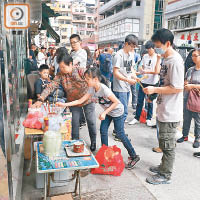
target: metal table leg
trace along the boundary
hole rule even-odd
[[[44,176],[44,200],[48,199],[47,198],[47,181],[48,173],[45,173]]]
[[[78,195],[81,200],[81,188],[80,175],[80,170],[79,170],[75,172],[76,174],[76,179],[75,186],[75,190],[74,191],[76,197]],[[77,192],[78,186],[79,188],[79,195]]]
[[[48,180],[47,181],[48,185],[47,183],[47,197],[51,196],[50,195],[50,176],[51,178],[50,172],[47,177]]]
[[[81,183],[80,170],[78,174],[79,178],[79,196],[80,200],[81,200]]]
[[[30,176],[31,166],[32,166],[33,154],[33,136],[31,136],[31,158],[29,164],[29,166],[26,173],[26,176]]]
[[[77,191],[79,180],[79,174],[78,176],[79,172],[80,171],[75,171],[76,180],[75,185],[75,190],[74,191],[75,195],[77,195]]]

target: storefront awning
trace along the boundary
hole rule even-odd
[[[60,37],[54,30],[51,26],[49,20],[50,17],[57,17],[61,15],[59,14],[54,12],[54,10],[52,9],[44,3],[42,3],[42,21],[41,28],[39,29],[43,30],[47,30],[47,34],[51,36],[56,42],[57,43],[61,42],[60,41]]]
[[[41,31],[42,30],[47,30],[47,31],[56,42],[56,43],[60,43],[60,37],[54,30],[50,25],[46,19],[42,19]]]

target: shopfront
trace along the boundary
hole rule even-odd
[[[23,168],[23,135],[22,122],[27,111],[27,96],[26,77],[24,71],[24,62],[28,55],[28,47],[27,45],[28,37],[27,29],[6,29],[3,21],[5,17],[4,5],[9,2],[0,1],[0,56],[1,63],[0,80],[0,111],[1,109],[0,116],[1,120],[0,122],[2,126],[1,133],[0,164],[1,162],[0,173],[0,199],[20,199],[21,191]]]

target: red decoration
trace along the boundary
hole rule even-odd
[[[181,40],[185,40],[185,35],[183,33],[181,36]]]
[[[194,37],[194,41],[199,41],[198,37],[198,33],[195,33]]]
[[[191,34],[189,34],[187,38],[188,41],[191,41]]]

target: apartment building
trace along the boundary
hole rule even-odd
[[[61,46],[65,46],[70,49],[69,37],[74,33],[79,34],[81,37],[83,42],[83,46],[87,45],[94,49],[95,39],[94,35],[95,29],[95,4],[88,4],[83,0],[53,0],[50,5],[53,10],[61,15],[60,17],[50,19],[51,25],[54,29],[61,37],[61,41],[59,45]],[[54,41],[50,39],[49,42],[51,46],[52,46],[56,45]]]
[[[72,8],[72,14],[73,18],[72,21],[74,29],[74,33],[76,33],[80,35],[82,39],[83,46],[87,46],[91,48],[90,49],[94,50],[96,48],[95,41],[95,4],[88,4],[83,1],[77,0],[78,1],[73,1],[71,2]]]
[[[169,0],[168,4],[166,7],[165,16],[165,20],[166,28],[170,29],[174,33],[175,37],[175,44],[178,46],[185,46],[200,47],[200,0],[189,0],[191,1],[185,0]]]
[[[60,46],[65,46],[69,48],[70,47],[69,38],[70,36],[73,32],[72,16],[71,9],[71,1],[69,0],[56,0],[58,1],[54,1],[50,4],[51,10],[52,8],[55,12],[60,14],[60,16],[55,18],[50,18],[50,23],[51,25],[58,35],[60,35]],[[49,39],[49,46],[56,46],[55,41],[50,38]]]
[[[124,41],[125,37],[129,34],[135,34],[139,39],[141,44],[145,41],[150,39],[153,33],[154,29],[154,22],[155,4],[155,0],[125,0],[127,1],[121,0],[98,0],[104,4],[99,7],[100,18],[99,23],[99,46],[101,47],[110,46],[114,46],[121,41]]]

